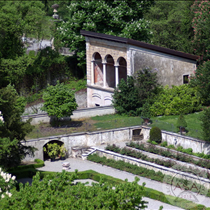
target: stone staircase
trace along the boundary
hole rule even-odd
[[[93,154],[91,153],[95,152],[96,148],[94,147],[82,147],[76,146],[78,147],[73,147],[72,150],[72,157],[75,158],[83,158],[81,159],[86,160],[88,155]]]

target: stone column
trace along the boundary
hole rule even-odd
[[[91,75],[91,85],[94,85],[94,65],[95,61],[93,59],[91,62],[91,73],[90,71]]]
[[[119,83],[119,66],[115,66],[115,86],[116,88]]]
[[[103,63],[103,87],[104,87],[108,86],[106,84],[106,63]]]

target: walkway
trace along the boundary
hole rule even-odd
[[[67,170],[72,172],[78,169],[78,171],[94,170],[94,171],[111,176],[117,178],[124,180],[127,179],[131,182],[135,179],[136,175],[109,167],[86,160],[70,158],[69,158],[65,160],[66,163],[66,161],[70,162],[70,168],[71,169]],[[146,187],[154,189],[162,192],[166,194],[170,194],[171,193],[166,190],[172,186],[166,184],[151,180],[147,178],[142,177],[138,177],[140,178],[139,184],[146,183]],[[147,210],[156,210],[161,206],[165,207],[162,209],[167,210],[177,210],[182,209],[171,205],[170,205],[154,200],[147,198],[143,199],[149,202]],[[38,169],[44,171],[48,171],[61,172],[62,170],[62,162],[64,161],[54,161],[56,162],[45,161],[45,166],[41,168]],[[210,198],[208,198],[204,196],[198,195],[194,193],[193,195],[198,198],[198,200],[197,204],[202,204],[206,206],[206,207],[210,207]],[[125,146],[125,142],[122,142],[115,145],[123,147]],[[98,147],[104,149],[107,145],[102,145]]]

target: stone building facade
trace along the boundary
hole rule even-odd
[[[180,85],[188,82],[188,76],[192,74],[196,67],[198,56],[193,55],[157,46],[134,40],[120,37],[81,30],[81,34],[86,37],[86,53],[87,75],[87,107],[102,106],[111,105],[112,96],[114,89],[122,78],[126,80],[127,75],[134,75],[136,71],[145,68],[150,68],[157,72],[158,80],[163,86],[168,85],[170,86],[175,85]]]

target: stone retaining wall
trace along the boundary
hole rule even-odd
[[[173,145],[176,146],[174,147],[181,146],[185,149],[190,148],[192,148],[194,153],[199,153],[210,154],[210,143],[209,143],[205,141],[182,135],[175,133],[170,132],[162,130],[162,141],[166,141],[168,144],[169,145]],[[150,127],[142,126],[142,128],[141,132],[144,136],[144,139],[149,139],[149,133],[151,128]]]
[[[65,117],[65,119],[78,120],[87,118],[96,116],[100,116],[110,114],[114,114],[115,112],[115,110],[113,106],[100,106],[102,107],[97,107],[82,109],[80,109],[73,111],[73,115],[70,116],[72,117]],[[30,118],[32,118],[32,120],[31,124],[34,125],[41,123],[49,123],[50,121],[50,117],[46,114],[48,113],[41,113],[39,114],[34,114],[22,116],[22,120],[25,121],[29,119]]]
[[[113,159],[117,161],[121,160],[125,162],[152,170],[153,170],[156,172],[160,171],[161,172],[166,175],[175,176],[178,178],[183,178],[183,176],[187,179],[202,185],[206,187],[204,188],[210,189],[210,180],[190,174],[162,166],[142,160],[126,156],[102,149],[94,148],[96,153],[101,157],[105,157],[108,159]]]

